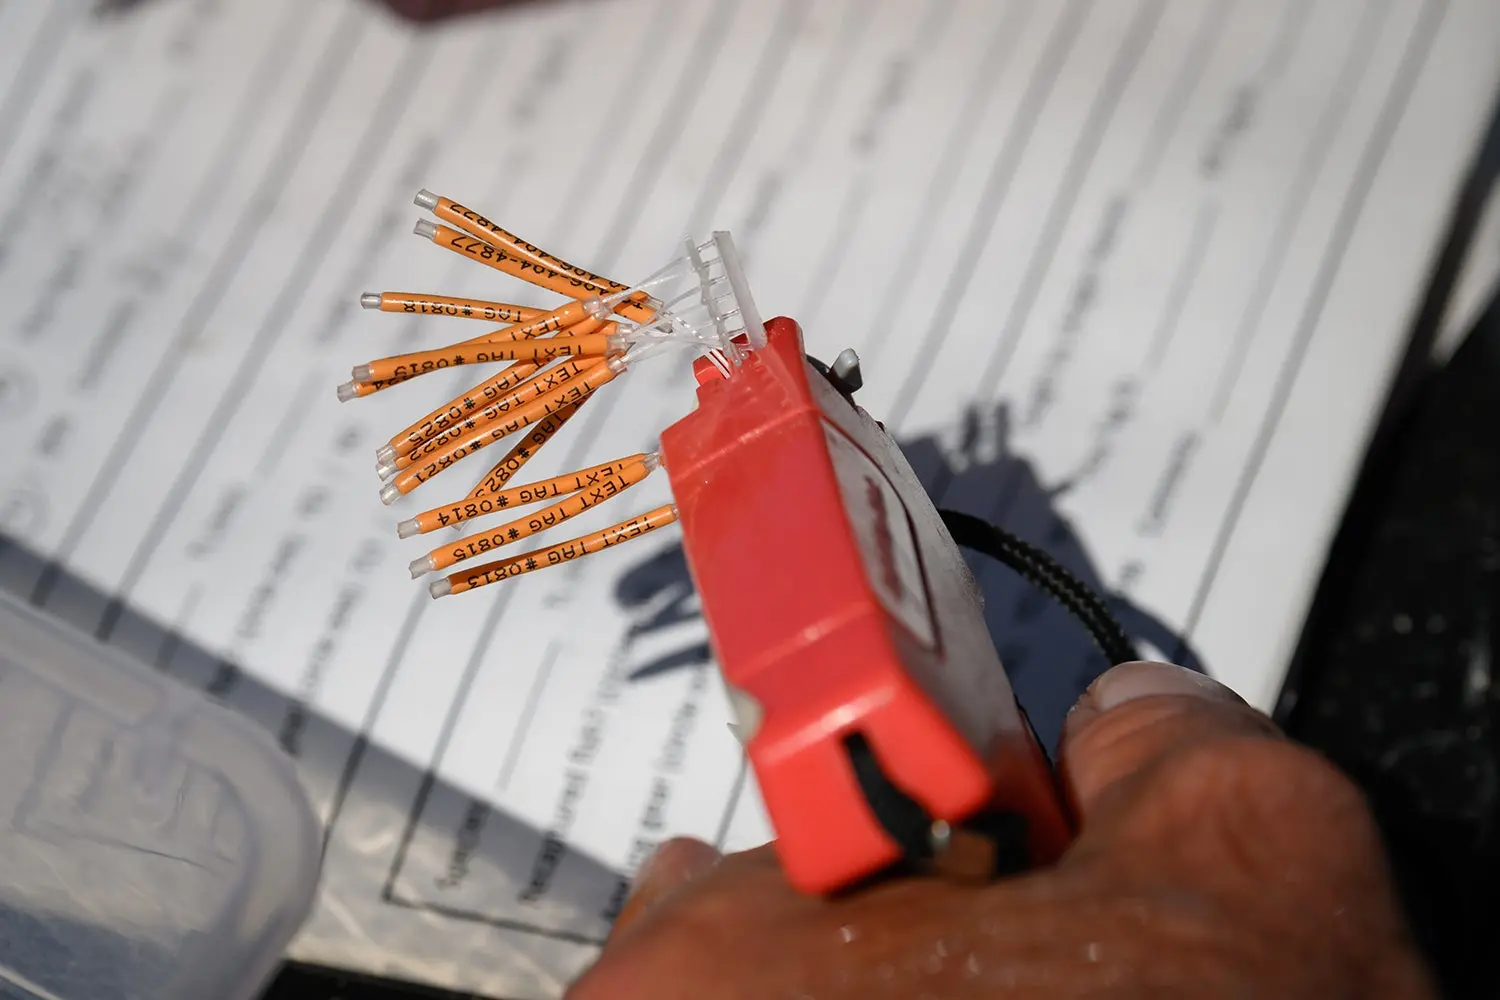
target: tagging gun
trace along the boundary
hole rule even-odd
[[[777,836],[777,849],[788,878],[802,891],[828,893],[905,862],[975,878],[1055,861],[1070,840],[1070,829],[1048,762],[1014,696],[988,634],[977,585],[926,493],[891,437],[845,393],[844,371],[823,376],[807,361],[798,324],[782,317],[765,324],[766,343],[726,378],[711,362],[697,361],[698,409],[665,431],[661,446],[682,526],[686,555],[748,754]]]
[[[392,437],[376,454],[382,501],[392,505],[459,461],[503,439],[516,442],[466,496],[401,521],[397,534],[410,539],[499,514],[505,522],[439,545],[410,564],[413,577],[439,574],[429,585],[434,598],[463,593],[606,549],[676,522],[681,525],[684,549],[744,745],[777,837],[776,849],[789,880],[804,893],[835,893],[892,870],[914,869],[981,879],[1055,861],[1073,838],[1072,821],[1045,753],[1015,698],[986,628],[979,589],[954,540],[985,549],[985,524],[936,510],[893,439],[852,400],[859,383],[857,359],[848,351],[830,368],[807,357],[799,325],[787,317],[761,322],[728,234],[685,245],[681,256],[637,285],[624,285],[567,263],[456,202],[422,191],[415,200],[440,220],[418,222],[417,233],[445,249],[558,294],[566,301],[550,310],[491,301],[401,292],[368,293],[365,309],[480,320],[498,328],[448,347],[385,358],[357,367],[338,395],[345,401],[384,391],[430,372],[481,362],[505,367]],[[665,429],[655,450],[516,486],[521,469],[603,388],[649,356],[684,345],[696,352],[697,409]],[[578,537],[515,555],[507,547],[592,510],[665,468],[674,502]],[[1067,572],[1033,551],[1011,564],[1056,594]]]

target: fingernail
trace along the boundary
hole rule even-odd
[[[639,864],[634,875],[633,881],[638,886],[642,883],[650,881],[656,870],[660,868],[664,851],[668,851],[673,842],[669,840],[658,844]]]
[[[642,861],[637,870],[630,890],[612,931],[612,938],[634,923],[664,899],[694,879],[710,871],[721,858],[720,853],[707,843],[687,838],[675,838],[664,842]]]
[[[1088,690],[1080,703],[1088,702],[1095,711],[1106,712],[1124,704],[1144,698],[1164,696],[1193,697],[1209,700],[1243,703],[1242,699],[1231,690],[1206,675],[1167,663],[1139,662],[1119,665],[1101,675]]]
[[[648,879],[654,866],[658,863],[661,852],[660,844],[640,861],[634,873],[632,880],[636,886]]]
[[[672,880],[689,878],[710,867],[719,860],[720,854],[712,846],[692,838],[676,837],[667,840],[658,845],[638,866],[634,880],[637,885],[664,876]]]

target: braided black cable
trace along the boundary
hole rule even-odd
[[[1137,660],[1138,656],[1127,634],[1114,617],[1104,599],[1045,552],[993,524],[974,516],[950,510],[939,510],[940,515],[948,531],[958,545],[995,559],[1053,597],[1081,622],[1094,642],[1112,665]]]

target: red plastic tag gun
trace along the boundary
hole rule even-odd
[[[1049,764],[1014,696],[987,632],[978,586],[930,500],[892,438],[834,382],[847,373],[819,372],[806,357],[798,324],[782,317],[765,323],[766,342],[728,375],[704,358],[696,362],[698,409],[663,434],[662,450],[683,531],[685,550],[743,739],[778,839],[777,849],[788,876],[799,889],[817,894],[838,890],[905,861],[978,877],[1053,861],[1069,842],[1072,831]]]

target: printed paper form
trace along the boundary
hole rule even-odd
[[[296,955],[525,1000],[551,996],[590,957],[632,864],[661,835],[690,832],[743,847],[768,835],[724,725],[726,714],[666,535],[487,594],[433,603],[407,577],[394,519],[375,499],[373,447],[460,383],[425,385],[340,407],[331,392],[352,364],[468,329],[359,312],[357,293],[384,288],[524,297],[518,286],[409,236],[418,186],[454,195],[583,265],[630,280],[662,264],[683,232],[733,231],[763,313],[797,316],[817,354],[854,346],[865,359],[864,405],[895,431],[940,499],[1005,521],[1121,595],[1135,630],[1269,707],[1446,216],[1499,78],[1500,11],[1484,0],[1187,3],[623,1],[540,5],[418,36],[361,3],[164,2],[121,20],[94,22],[83,5],[0,3],[0,292],[11,309],[0,338],[1,410],[13,451],[0,480],[6,530],[52,568],[8,551],[0,570],[36,602],[218,694],[266,724],[299,759],[330,828],[325,893]],[[1092,665],[1066,621],[989,571],[991,625],[1022,695],[1040,718],[1056,717]],[[686,367],[664,360],[614,386],[537,473],[637,451],[692,404]],[[442,498],[469,485],[458,470],[418,494]],[[610,59],[579,60],[578,38],[608,39]],[[629,502],[642,509],[666,499],[659,481]]]

